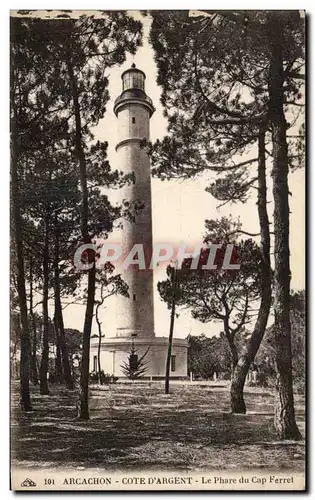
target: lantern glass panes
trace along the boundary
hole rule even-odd
[[[134,73],[133,78],[133,84],[134,88],[142,90],[144,90],[144,77],[142,73],[136,72],[138,73]]]
[[[123,91],[131,89],[137,89],[144,90],[144,75],[141,73],[137,71],[128,71],[123,77]]]

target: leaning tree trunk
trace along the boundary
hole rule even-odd
[[[229,345],[231,356],[231,379],[233,376],[233,374],[238,362],[238,353],[237,348],[235,342],[235,338],[234,334],[230,331],[229,323],[228,308],[226,301],[225,304],[225,309],[226,313],[223,321],[224,325],[224,332]]]
[[[95,295],[95,288],[96,272],[94,262],[95,256],[93,251],[88,251],[88,261],[91,267],[88,272],[87,300],[83,333],[83,340],[80,381],[80,401],[79,418],[89,420],[89,404],[88,395],[89,373],[90,339],[92,326]],[[66,61],[72,93],[73,106],[75,121],[75,141],[76,153],[79,164],[80,176],[80,183],[82,195],[81,228],[83,243],[87,244],[91,243],[91,239],[88,229],[88,219],[89,215],[86,165],[86,161],[82,143],[82,130],[80,108],[76,78],[74,72],[72,63],[70,50],[68,50],[66,55],[67,59]]]
[[[34,385],[38,385],[38,381],[37,358],[37,341],[36,322],[35,315],[33,309],[33,258],[34,257],[30,256],[30,288],[29,311],[29,315],[31,320],[32,326],[32,336],[31,361],[30,366],[31,364],[31,379]]]
[[[15,130],[12,131],[11,168],[11,194],[13,222],[17,268],[17,288],[19,303],[21,328],[20,333],[20,398],[21,407],[26,411],[32,410],[29,387],[30,348],[30,332],[29,328],[27,304],[25,281],[24,256],[23,247],[22,225],[20,192],[17,159],[17,144],[15,136]],[[14,103],[11,104],[14,108]]]
[[[232,357],[231,366],[231,378],[232,378],[238,362],[238,355],[237,348],[233,339],[229,336],[228,341],[231,353],[231,359]]]
[[[54,285],[55,307],[55,314],[56,334],[58,341],[62,357],[63,369],[65,384],[68,389],[73,390],[74,386],[69,359],[68,347],[66,342],[61,301],[60,290],[59,260],[59,237],[58,222],[56,217],[55,224],[55,244],[54,267]]]
[[[272,129],[273,153],[273,170],[274,226],[275,237],[274,246],[275,263],[274,282],[274,305],[275,321],[274,325],[275,337],[277,381],[276,388],[275,416],[274,421],[279,439],[300,439],[301,435],[298,429],[295,418],[293,388],[290,310],[290,283],[289,226],[288,179],[288,156],[286,134],[287,125],[284,113],[284,73],[283,64],[284,28],[282,22],[282,17],[276,13],[269,13],[268,21],[270,48],[269,102],[270,106],[269,112]]]
[[[264,335],[268,320],[271,303],[271,279],[270,256],[270,239],[269,222],[267,208],[266,168],[265,159],[265,134],[262,130],[258,139],[258,210],[261,239],[260,249],[261,255],[261,301],[257,319],[254,329],[244,352],[240,357],[233,374],[230,392],[231,411],[234,413],[246,413],[246,407],[243,394],[245,381],[250,367],[256,355]]]
[[[43,257],[43,337],[42,341],[43,341],[42,355],[40,369],[40,394],[44,395],[48,395],[49,393],[47,375],[48,377],[49,350],[48,335],[49,326],[48,303],[49,281],[49,227],[48,216],[45,219],[45,229]]]

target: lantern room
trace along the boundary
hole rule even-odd
[[[125,71],[122,75],[122,81],[123,89],[122,87],[123,92],[126,91],[135,89],[145,91],[145,76],[144,72],[136,68],[135,64],[132,64],[131,68]]]

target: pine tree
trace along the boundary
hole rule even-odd
[[[259,270],[260,260],[259,250],[254,241],[250,239],[236,243],[236,237],[240,225],[226,218],[220,220],[210,220],[206,221],[207,232],[204,240],[206,244],[220,245],[216,250],[214,263],[218,269],[203,270],[202,266],[207,264],[210,254],[209,249],[203,249],[200,254],[197,269],[193,269],[191,258],[184,260],[180,269],[176,272],[178,284],[177,297],[176,302],[178,306],[188,308],[194,318],[206,324],[213,321],[221,323],[223,331],[229,345],[232,363],[232,375],[236,368],[239,356],[236,343],[239,336],[243,333],[247,324],[251,322],[253,314],[252,305],[259,296],[259,286],[260,274]],[[172,280],[169,279],[158,283],[158,289],[163,300],[167,302],[170,308],[173,300]],[[233,242],[234,248],[231,259],[234,263],[238,262],[242,263],[240,270],[224,270],[222,266],[227,245]],[[167,274],[171,276],[172,268],[168,267]]]
[[[23,179],[29,156],[42,149],[53,139],[55,127],[49,115],[56,102],[56,90],[59,84],[58,80],[51,77],[53,71],[48,61],[47,52],[47,47],[39,44],[30,27],[34,20],[26,23],[16,18],[11,18],[11,43],[10,47],[11,65],[10,69],[11,133],[11,184],[12,220],[15,248],[17,288],[19,300],[21,327],[21,357],[20,364],[21,406],[28,412],[31,408],[29,384],[30,346],[30,327],[28,319],[26,286],[25,279],[25,250],[23,245],[25,234],[25,226],[23,200]],[[51,91],[49,95],[41,89],[44,81],[51,81]],[[48,121],[50,133],[46,136]],[[57,127],[60,131],[60,122]],[[41,121],[45,116],[46,120]]]
[[[54,173],[57,169],[56,165],[60,159],[64,167],[68,163],[79,182],[72,185],[80,188],[80,195],[73,208],[80,207],[80,228],[75,222],[67,231],[72,243],[72,250],[79,244],[78,237],[80,233],[81,243],[89,243],[98,235],[107,235],[118,212],[111,207],[107,197],[100,189],[107,187],[120,178],[118,172],[111,173],[106,157],[107,143],[95,141],[90,129],[104,116],[106,103],[109,99],[107,71],[111,66],[122,63],[125,59],[127,50],[134,53],[141,40],[142,25],[122,12],[103,13],[103,19],[82,15],[79,20],[65,20],[47,21],[35,19],[14,19],[13,44],[16,56],[13,71],[21,71],[26,82],[21,93],[21,81],[13,80],[13,101],[21,104],[21,119],[15,118],[15,124],[22,123],[17,135],[19,141],[24,141],[24,129],[30,138],[35,133],[37,144],[25,141],[23,145],[28,154],[23,161],[24,171],[30,171],[30,178],[36,172],[42,181],[46,172],[40,172],[40,165],[44,171],[50,164]],[[59,340],[62,344],[62,323],[59,304],[59,283],[63,279],[57,269],[58,225],[67,212],[70,220],[69,205],[61,210],[53,203],[49,204],[44,198],[46,205],[42,214],[35,212],[38,222],[48,216],[50,224],[47,244],[50,263],[52,259],[53,247],[55,252],[55,270],[53,279],[48,265],[49,282],[45,282],[44,314],[47,321],[47,287],[51,286],[56,292],[55,302],[57,315],[55,319]],[[81,418],[89,418],[87,394],[89,361],[89,342],[93,316],[95,285],[95,267],[88,274],[88,293],[84,331],[81,382]],[[61,191],[53,176],[51,186],[57,198]],[[47,366],[45,349],[42,361],[42,379]],[[38,158],[36,151],[43,152],[46,145],[46,158]],[[75,273],[69,273],[70,283]],[[93,262],[95,257],[90,253],[89,258]],[[27,53],[25,39],[30,46]],[[17,153],[18,149],[13,147],[13,153]],[[32,98],[29,90],[28,85],[33,93]],[[19,238],[22,246],[24,238]],[[63,151],[65,157],[59,158]],[[18,200],[18,196],[14,195],[14,200]],[[24,119],[29,113],[29,120]],[[54,235],[54,242],[49,241]],[[58,217],[54,217],[57,209]]]
[[[133,344],[130,351],[127,361],[124,361],[121,366],[122,371],[126,377],[132,380],[137,379],[146,374],[147,368],[147,364],[146,357],[148,352],[150,348],[149,347],[140,358]]]
[[[109,97],[106,89],[107,81],[103,76],[106,69],[111,66],[124,61],[126,51],[134,52],[139,41],[141,25],[122,13],[110,13],[106,21],[93,20],[67,23],[65,31],[61,33],[62,45],[59,52],[62,60],[65,64],[65,77],[69,84],[70,98],[74,117],[73,134],[73,142],[75,154],[79,165],[81,196],[81,234],[83,243],[88,244],[92,242],[89,226],[90,215],[89,206],[89,195],[87,185],[87,162],[84,142],[89,133],[89,126],[94,125],[103,117],[105,110],[105,105]],[[79,418],[84,419],[89,419],[88,396],[90,339],[92,325],[95,295],[96,272],[94,262],[95,257],[89,251],[88,260],[92,265],[88,272],[87,298],[83,337],[80,388],[80,409]],[[126,31],[122,37],[122,30]]]
[[[303,23],[298,12],[221,12],[207,11],[208,16],[189,19],[186,12],[154,12],[150,38],[154,48],[159,71],[158,81],[162,86],[162,102],[169,120],[169,136],[154,145],[151,151],[156,173],[162,178],[177,177],[183,178],[192,176],[207,169],[222,173],[232,171],[234,175],[229,180],[240,192],[240,197],[244,196],[245,167],[254,163],[256,159],[251,157],[240,164],[233,163],[233,155],[244,154],[265,130],[272,135],[274,165],[273,172],[274,187],[276,248],[275,259],[275,308],[279,326],[278,344],[279,348],[278,364],[279,376],[278,392],[281,410],[276,412],[276,427],[280,438],[299,436],[294,418],[294,412],[290,361],[291,357],[289,317],[282,312],[289,309],[288,197],[287,180],[289,162],[286,135],[290,127],[286,122],[284,113],[296,106],[300,107],[303,76],[300,71],[304,57],[304,40]],[[269,285],[266,281],[264,299],[259,322],[256,326],[254,353],[264,330],[269,300]],[[261,235],[267,267],[266,251],[269,244],[265,225]],[[283,357],[280,353],[283,342],[286,346]],[[179,46],[178,32],[182,33]],[[281,31],[279,39],[277,24]]]

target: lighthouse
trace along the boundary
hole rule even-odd
[[[118,167],[126,174],[131,175],[132,181],[121,189],[121,198],[129,204],[133,213],[138,205],[141,209],[129,220],[124,220],[121,241],[122,254],[125,258],[133,247],[138,244],[142,245],[147,258],[152,252],[152,213],[150,163],[148,155],[141,146],[142,141],[150,139],[150,119],[155,110],[151,99],[145,94],[145,74],[134,65],[122,74],[122,94],[115,100],[114,111],[117,117],[120,139],[116,147]],[[145,270],[140,270],[134,264],[122,273],[122,277],[129,287],[129,298],[118,296],[117,301],[116,327],[117,337],[125,337],[132,334],[138,338],[149,337],[154,337],[153,271],[147,264]]]
[[[154,290],[153,271],[148,264],[152,251],[152,204],[150,160],[142,143],[150,139],[150,120],[155,110],[152,100],[145,92],[146,74],[134,64],[121,75],[122,85],[121,92],[114,102],[114,112],[117,118],[119,138],[116,148],[115,168],[129,176],[129,180],[120,190],[120,199],[130,210],[129,217],[123,219],[120,234],[120,243],[123,260],[137,244],[143,248],[146,259],[145,269],[140,269],[136,263],[118,271],[128,286],[129,297],[118,295],[116,303],[116,322],[115,329],[101,341],[101,368],[107,373],[123,379],[122,364],[127,362],[132,346],[139,358],[145,353],[146,371],[142,378],[165,378],[165,371],[168,346],[168,332],[161,332],[164,336],[156,336],[156,326],[154,320]],[[187,340],[174,338],[172,345],[171,369],[170,378],[187,378]],[[92,371],[97,371],[97,350],[98,340],[97,335],[92,335],[91,342],[90,364]]]

